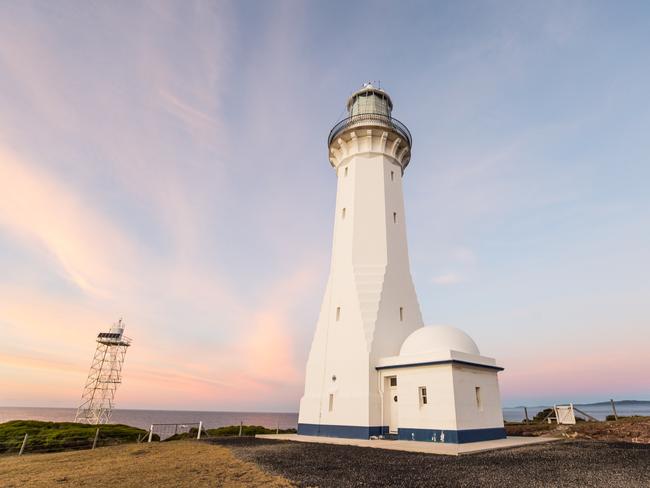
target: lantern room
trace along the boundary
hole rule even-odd
[[[370,83],[366,83],[362,88],[351,95],[347,103],[347,108],[350,116],[354,116],[364,114],[374,114],[383,115],[387,117],[391,117],[393,105],[391,100],[387,93],[380,88],[376,88]]]

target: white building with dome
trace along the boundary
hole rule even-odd
[[[298,434],[355,438],[383,437],[423,441],[460,443],[505,438],[497,375],[500,370],[494,359],[482,356],[473,340],[464,332],[449,326],[424,326],[409,267],[402,188],[402,178],[411,156],[412,137],[406,126],[392,117],[392,101],[386,92],[368,84],[351,96],[347,105],[349,117],[335,125],[328,139],[330,161],[337,174],[336,212],[330,273],[306,368],[305,391],[300,403]]]
[[[473,340],[461,330],[447,326],[427,326],[416,330],[404,341],[397,356],[381,358],[376,367],[383,390],[382,423],[388,426],[388,433],[397,434],[400,439],[462,443],[505,437],[497,374],[502,368],[497,366],[494,359],[482,356]]]

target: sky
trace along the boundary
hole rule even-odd
[[[650,103],[650,5],[646,2],[552,1],[370,2],[296,1],[172,2],[28,1],[0,1],[0,405],[76,407],[99,333],[123,316],[132,345],[127,355],[117,407],[200,410],[297,411],[305,365],[329,269],[336,186],[326,147],[327,132],[344,114],[346,98],[368,80],[380,81],[395,103],[393,115],[408,125],[414,140],[411,162],[403,178],[411,269],[425,323],[453,325],[472,335],[483,355],[498,358],[503,405],[650,398]]]

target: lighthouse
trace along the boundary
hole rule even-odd
[[[306,368],[304,394],[300,403],[298,434],[354,438],[384,437],[437,442],[468,442],[505,437],[497,379],[498,368],[494,359],[482,356],[472,339],[460,330],[448,326],[425,327],[410,272],[406,233],[402,180],[411,159],[412,138],[408,128],[392,116],[393,102],[385,91],[367,83],[347,100],[348,116],[333,127],[328,138],[329,160],[336,173],[337,189],[330,272]]]

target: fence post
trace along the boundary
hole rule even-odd
[[[618,420],[617,412],[616,410],[615,403],[613,399],[610,399],[611,404],[615,420]]]
[[[201,436],[202,425],[202,421],[199,422],[199,427],[197,436],[197,440],[199,440]]]
[[[23,440],[19,453],[19,455],[22,455],[24,451],[26,444],[28,436],[28,434],[26,433]]]
[[[525,418],[525,422],[528,423],[529,423],[529,419],[527,409],[527,407],[524,407]]]
[[[243,425],[243,421],[240,421],[240,423],[239,434],[237,435],[242,436]]]
[[[153,424],[151,424],[148,439],[149,444],[152,440],[153,430]]]
[[[92,446],[92,450],[93,450],[97,447],[96,446],[98,439],[100,430],[99,426],[96,430],[96,433],[93,442]]]

